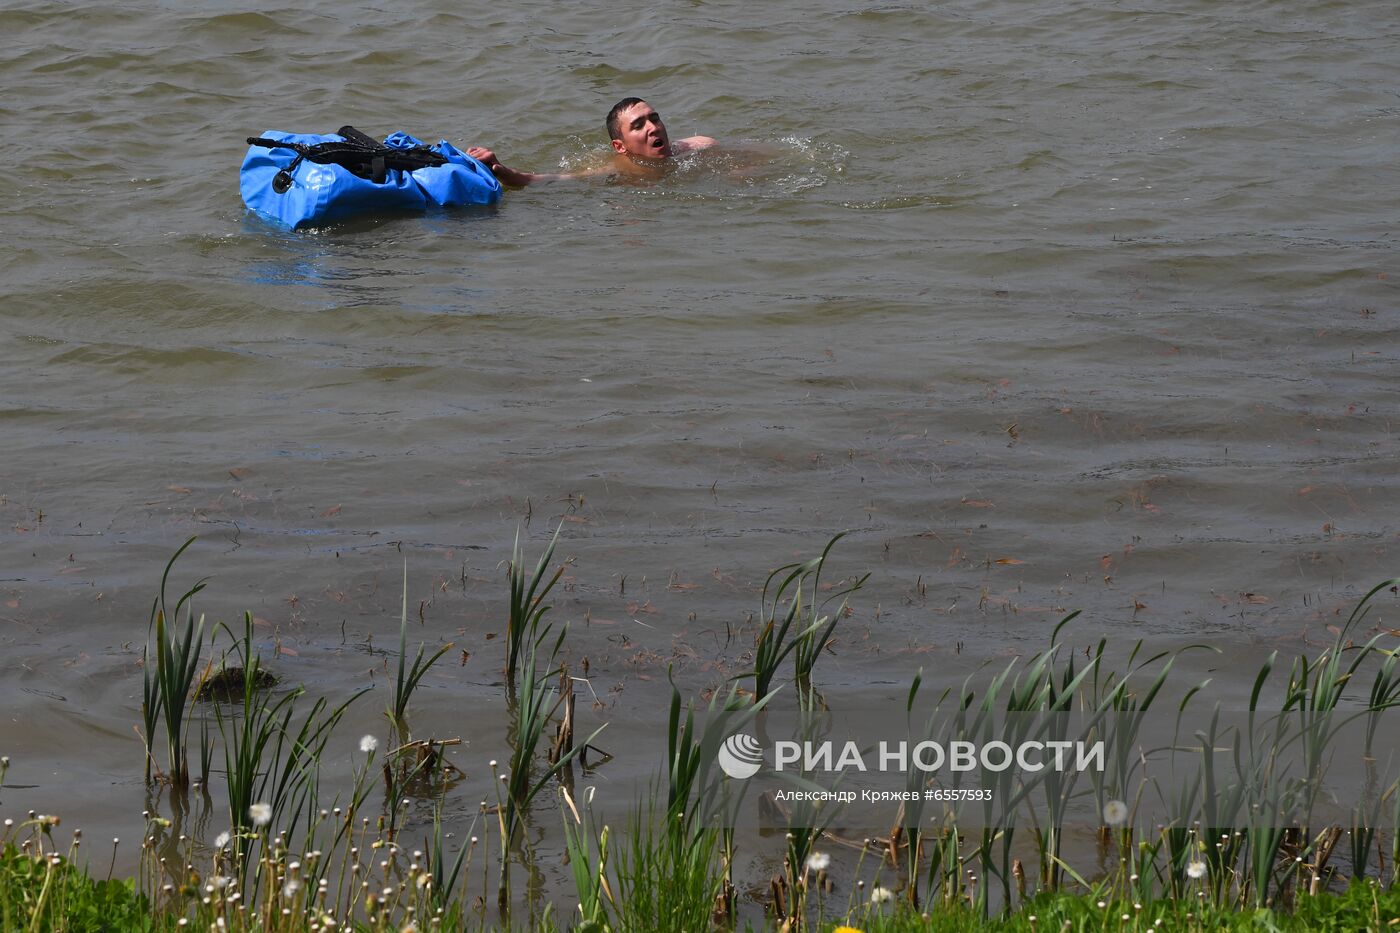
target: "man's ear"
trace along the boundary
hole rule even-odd
[[[625,145],[620,139],[612,139],[610,142],[614,151],[619,154],[625,154],[627,150]]]

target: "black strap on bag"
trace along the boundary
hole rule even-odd
[[[290,189],[293,173],[304,159],[317,164],[337,164],[359,177],[370,180],[376,184],[384,184],[389,168],[409,171],[446,164],[448,160],[438,152],[422,145],[404,149],[387,146],[348,124],[336,131],[345,142],[330,141],[314,144],[307,144],[248,136],[247,143],[253,146],[290,149],[298,154],[291,165],[277,173],[273,180],[273,190],[280,194]]]

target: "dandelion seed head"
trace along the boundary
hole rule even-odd
[[[893,900],[893,893],[890,889],[877,885],[871,888],[870,898],[871,904],[882,904]]]
[[[1207,873],[1207,867],[1205,862],[1197,860],[1191,862],[1187,865],[1186,872],[1190,878],[1198,880],[1204,878]]]
[[[255,827],[265,827],[270,823],[272,816],[272,809],[270,805],[263,802],[253,804],[249,807],[248,814]]]
[[[226,847],[231,840],[231,835],[227,830],[218,835],[214,841],[215,848],[220,850]]]
[[[1128,809],[1126,804],[1120,800],[1110,800],[1104,805],[1103,814],[1104,821],[1111,826],[1120,826],[1126,821],[1128,814]]]
[[[361,752],[365,754],[371,754],[377,750],[378,746],[378,739],[374,735],[366,734],[360,739],[359,746]]]
[[[808,869],[815,872],[820,872],[825,870],[830,866],[831,859],[829,854],[818,852],[814,852],[808,856],[806,861]]]

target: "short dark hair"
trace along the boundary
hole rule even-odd
[[[627,97],[615,104],[608,113],[605,121],[605,125],[610,139],[621,139],[621,113],[639,103],[644,103],[643,99],[636,97]]]

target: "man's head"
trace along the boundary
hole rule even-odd
[[[645,159],[665,159],[671,155],[671,145],[664,123],[654,109],[641,98],[630,97],[618,102],[608,113],[606,124],[612,146],[615,152]]]

